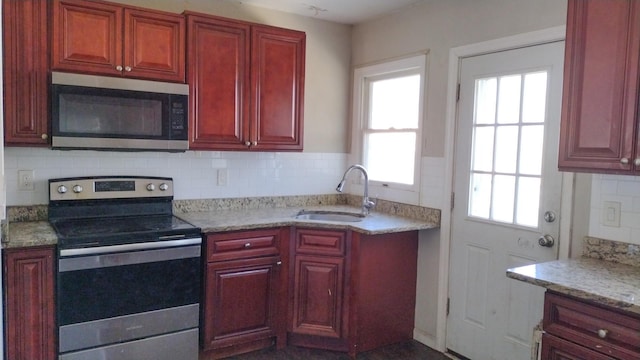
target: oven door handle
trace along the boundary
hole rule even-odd
[[[95,254],[63,258],[58,259],[58,272],[61,273],[71,271],[106,268],[118,266],[132,265],[195,258],[199,261],[201,256],[201,246],[200,244],[185,246],[157,248],[148,249],[144,251],[136,251]]]
[[[105,246],[74,249],[66,249],[60,250],[60,257],[79,256],[86,255],[101,254],[116,253],[130,251],[136,251],[166,248],[193,245],[200,245],[203,240],[199,237],[197,238],[192,238],[176,240],[171,240],[150,242]]]

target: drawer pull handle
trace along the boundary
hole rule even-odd
[[[607,336],[609,332],[608,330],[603,329],[599,329],[598,332],[598,336],[603,339],[605,339]]]
[[[244,248],[250,248],[251,247],[251,243],[246,243],[245,245],[244,243]]]

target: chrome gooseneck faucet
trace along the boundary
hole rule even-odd
[[[356,164],[349,167],[345,172],[340,182],[336,188],[336,191],[342,193],[347,177],[352,170],[357,169],[361,171],[364,176],[364,191],[362,205],[362,215],[368,215],[371,208],[375,207],[375,202],[369,199],[368,194],[368,174],[366,169],[361,165]]]

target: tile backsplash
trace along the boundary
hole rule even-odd
[[[602,239],[607,239],[632,244],[640,244],[640,177],[632,176],[593,174],[592,178],[590,215],[589,222],[589,236]]]
[[[9,147],[5,149],[5,171],[7,206],[18,206],[48,204],[47,180],[51,178],[109,175],[132,175],[173,177],[176,200],[201,199],[241,198],[335,194],[335,188],[347,167],[348,155],[343,153],[304,153],[250,152],[210,152],[190,151],[183,153],[79,151],[65,151],[36,148],[23,148]],[[387,199],[394,201],[438,209],[443,206],[444,158],[426,158],[422,159],[420,194],[415,193],[407,195],[412,199]],[[35,190],[31,191],[18,190],[18,170],[34,170]],[[355,188],[352,193],[360,194]]]

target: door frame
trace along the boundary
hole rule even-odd
[[[462,58],[546,43],[565,39],[566,27],[565,25],[540,30],[452,48],[449,53],[449,64],[447,94],[446,118],[445,153],[445,171],[444,194],[451,194],[453,190],[453,182],[456,128],[457,122],[457,88],[459,80],[460,65]],[[436,336],[435,343],[429,342],[429,345],[442,352],[446,352],[447,301],[449,294],[448,290],[449,278],[451,234],[451,204],[445,203],[441,212],[439,268],[438,291],[438,305]],[[568,259],[571,242],[571,226],[574,176],[572,173],[564,173],[562,183],[562,195],[560,213],[559,259]]]

